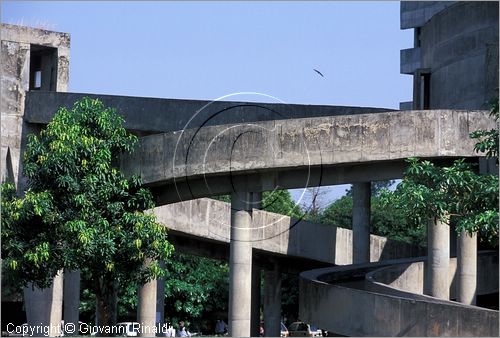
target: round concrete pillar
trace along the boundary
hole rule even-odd
[[[353,205],[352,214],[352,224],[353,246],[353,264],[360,263],[370,262],[370,223],[371,189],[371,182],[362,182],[360,183],[353,183],[352,188]]]
[[[159,318],[155,318],[157,319],[157,323],[161,329],[163,328],[164,320],[165,314],[164,316],[165,298],[165,278],[159,278],[157,281],[157,293],[156,310],[158,314]],[[163,268],[165,268],[165,262],[161,260],[160,265]],[[157,336],[163,336],[163,332],[159,332],[158,331]]]
[[[449,288],[450,290],[449,277],[450,245],[449,246],[450,232],[449,226],[448,224],[437,219],[433,219],[428,222],[428,256],[427,260],[428,282],[428,294],[434,297],[444,299],[449,299]]]
[[[251,336],[251,304],[252,282],[252,245],[250,241],[251,237],[251,211],[252,193],[233,193],[231,197],[231,218],[230,241],[230,257],[229,266],[230,270],[229,301],[229,334],[234,337],[247,337]]]
[[[79,319],[80,291],[80,273],[79,269],[74,271],[64,271],[64,320],[65,324],[72,323],[77,329],[72,333],[65,332],[64,334],[69,336],[74,335],[78,335]]]
[[[475,233],[472,235],[466,232],[461,232],[457,239],[457,297],[457,301],[465,304],[472,305],[476,305],[477,274],[477,234]]]
[[[264,271],[264,317],[265,337],[280,337],[281,309],[281,281],[280,272],[276,266],[275,269],[271,271]]]
[[[139,287],[138,298],[138,303],[137,320],[141,326],[141,332],[138,334],[143,337],[155,337],[154,329],[156,322],[156,315],[157,293],[157,280],[151,280],[151,281]],[[147,265],[151,262],[146,262]]]

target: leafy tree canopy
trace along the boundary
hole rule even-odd
[[[137,175],[127,178],[118,170],[117,163],[118,154],[132,152],[138,139],[123,128],[124,121],[113,109],[107,108],[98,100],[86,98],[76,102],[71,110],[60,108],[53,119],[39,135],[29,135],[24,160],[24,174],[28,180],[27,190],[23,198],[16,197],[11,186],[7,186],[2,191],[3,246],[2,253],[9,274],[24,284],[31,282],[40,287],[46,287],[59,270],[64,268],[69,270],[80,269],[82,273],[90,275],[95,282],[95,294],[103,296],[128,282],[142,282],[162,274],[162,270],[155,261],[168,259],[173,247],[168,242],[165,228],[156,222],[154,215],[142,211],[154,207],[151,193],[141,186],[141,180]],[[154,262],[145,267],[144,262],[147,257]]]

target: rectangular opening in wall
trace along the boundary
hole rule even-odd
[[[35,45],[31,45],[30,52],[30,78],[29,89],[33,90],[56,91],[57,86],[57,48]]]
[[[430,73],[421,73],[421,88],[420,86],[421,92],[420,98],[421,100],[420,105],[421,109],[430,109]]]

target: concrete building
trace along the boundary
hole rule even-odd
[[[401,73],[413,75],[413,98],[411,102],[402,102],[400,109],[488,109],[490,100],[498,96],[498,78],[499,57],[498,53],[499,35],[499,5],[497,1],[402,1],[401,6],[401,29],[414,29],[414,47],[401,50]]]
[[[458,277],[457,297],[471,304],[476,293],[495,292],[494,281],[483,272],[498,266],[498,256],[481,261],[481,269],[469,269],[476,264],[476,249],[465,236],[460,238],[458,259],[449,261],[449,247],[441,244],[449,239],[447,225],[432,226],[431,236],[432,254],[442,265],[429,264],[426,260],[386,261],[390,259],[417,256],[413,249],[370,234],[370,181],[401,178],[407,157],[414,156],[447,163],[458,157],[478,158],[468,132],[495,127],[481,103],[491,90],[488,84],[477,89],[478,83],[490,83],[488,67],[495,67],[494,59],[486,66],[477,61],[473,49],[486,56],[494,54],[494,47],[452,49],[457,58],[442,60],[448,53],[435,53],[439,46],[463,46],[456,38],[460,36],[478,46],[493,34],[490,27],[483,27],[483,20],[495,24],[487,10],[491,4],[477,5],[466,3],[402,3],[402,26],[419,28],[419,50],[405,53],[404,72],[414,74],[418,88],[413,111],[396,111],[380,108],[214,102],[94,95],[126,117],[126,128],[141,136],[138,149],[133,155],[121,157],[121,168],[127,173],[139,173],[154,194],[158,207],[154,210],[160,221],[172,229],[170,238],[182,250],[230,261],[230,333],[235,336],[249,336],[257,331],[260,291],[256,280],[264,270],[264,320],[271,334],[277,333],[280,310],[280,271],[298,272],[326,266],[333,270],[303,274],[301,300],[301,316],[312,323],[341,334],[402,335],[464,333],[488,335],[499,331],[491,322],[498,319],[498,311],[483,312],[480,308],[437,299],[456,294],[450,287]],[[26,134],[37,130],[49,121],[59,106],[69,107],[84,94],[65,93],[68,78],[69,35],[7,25],[2,25],[2,180],[11,180],[23,191],[20,157]],[[293,220],[258,210],[259,193],[279,188],[296,188],[353,182],[353,231]],[[29,322],[55,323],[63,317],[68,321],[78,321],[78,273],[66,273],[64,289],[65,310],[62,316],[62,278],[56,278],[52,289],[25,294]],[[154,280],[141,288],[138,315],[142,323],[154,325],[162,306],[162,288]],[[447,331],[447,313],[457,313],[463,316],[482,316],[487,329],[474,330],[472,319]],[[340,328],[342,312],[336,313],[337,321],[321,314],[330,312],[333,301],[339,304],[369,304],[345,311],[354,327]],[[369,313],[382,324],[391,322],[399,308],[409,315],[393,325],[376,325],[359,317],[372,307],[380,310]],[[482,78],[469,77],[472,84],[447,82],[449,72],[457,71],[461,80],[465,69],[482,74]],[[200,198],[231,193],[231,205]],[[468,85],[474,88],[475,103],[467,94],[454,101],[448,96],[467,91]],[[409,320],[412,313],[430,317],[422,327]],[[458,15],[474,10],[479,12],[462,25]],[[364,278],[367,286],[352,291],[347,286],[359,283]],[[459,22],[456,32],[442,22]],[[393,291],[394,284],[413,296]],[[424,274],[430,281],[430,291],[424,288]],[[419,301],[418,313],[413,311],[412,301]],[[475,293],[470,290],[476,280],[479,287]],[[496,26],[498,31],[498,7],[496,3]],[[345,283],[338,288],[339,274]],[[498,57],[498,32],[495,51]],[[470,32],[468,26],[478,27]]]

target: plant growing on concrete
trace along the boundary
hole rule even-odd
[[[133,283],[142,283],[165,273],[155,261],[166,260],[174,249],[168,242],[165,228],[156,222],[154,215],[142,212],[154,206],[151,193],[141,186],[141,180],[137,175],[127,178],[119,171],[116,160],[120,153],[132,152],[137,139],[123,128],[123,120],[112,108],[107,108],[98,100],[86,98],[76,102],[71,110],[60,108],[53,119],[39,135],[29,135],[24,160],[24,174],[28,181],[28,188],[23,198],[16,197],[11,186],[2,191],[3,246],[2,253],[9,274],[24,285],[31,283],[42,288],[49,286],[52,279],[60,269],[74,270],[79,269],[93,280],[93,291],[96,296],[99,325],[113,325],[116,321],[116,295],[119,287]],[[143,264],[147,257],[154,262],[146,268]]]

